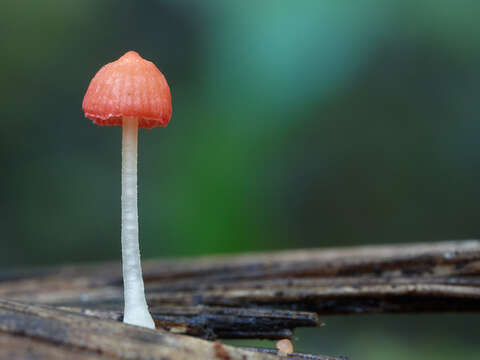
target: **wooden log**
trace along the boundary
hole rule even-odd
[[[218,342],[211,342],[187,336],[173,334],[163,330],[154,330],[128,325],[121,322],[91,317],[80,313],[46,306],[31,305],[19,302],[0,299],[0,358],[11,359],[50,359],[59,358],[80,360],[89,359],[157,359],[168,360],[197,359],[244,360],[265,360],[279,358],[274,353],[270,354],[225,345]],[[330,357],[316,357],[320,360],[335,359]]]
[[[216,256],[193,259],[153,260],[145,262],[144,273],[147,296],[157,327],[170,330],[171,333],[192,335],[206,339],[229,338],[289,338],[296,327],[320,326],[319,314],[445,311],[455,312],[480,311],[480,241],[470,241],[377,246],[322,250],[301,250],[231,256]],[[51,311],[58,311],[68,319],[60,322],[62,326],[75,316],[75,334],[80,337],[90,327],[85,327],[86,317],[94,324],[100,324],[110,331],[112,324],[122,327],[122,284],[120,263],[56,267],[41,269],[0,272],[0,298],[4,298],[0,318],[0,331],[3,343],[18,344],[20,334],[26,334],[27,349],[40,340],[39,351],[49,352],[53,339],[45,343],[28,327],[38,323],[53,331],[59,322],[45,324],[46,318],[55,317]],[[80,347],[82,356],[96,356],[95,348],[81,346],[67,341],[66,348],[60,347],[56,351],[76,352]],[[207,344],[202,355],[206,359],[224,346]],[[126,356],[102,347],[101,354],[104,358]],[[132,349],[141,345],[135,341],[134,330],[129,330],[133,338]],[[19,322],[23,327],[4,328],[7,324]],[[22,305],[22,302],[49,305],[49,307]],[[243,358],[227,346],[233,358]],[[190,345],[185,345],[178,358],[182,358]],[[15,346],[9,345],[4,351],[14,351]],[[28,316],[23,314],[22,306],[28,309]]]
[[[257,254],[146,262],[144,273],[148,299],[154,313],[158,314],[159,319],[173,308],[185,309],[187,318],[192,311],[213,311],[217,308],[231,307],[244,310],[252,307],[270,309],[300,310],[322,314],[435,311],[480,311],[480,241],[468,241],[364,247],[322,250],[302,250]],[[121,269],[119,263],[87,266],[72,266],[17,273],[11,271],[0,283],[0,297],[56,305],[121,311],[122,295]],[[310,325],[317,326],[315,319]]]
[[[292,329],[299,327],[318,327],[324,324],[318,320],[318,314],[298,311],[246,308],[232,308],[210,307],[201,305],[193,307],[152,307],[151,310],[157,327],[177,333],[190,335],[212,340],[219,338],[242,338],[275,339],[288,338],[293,335]],[[121,311],[103,310],[93,310],[88,308],[70,307],[63,306],[58,308],[100,318],[121,321],[122,317]]]

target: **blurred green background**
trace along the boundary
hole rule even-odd
[[[320,247],[472,238],[479,237],[480,126],[478,100],[480,89],[480,1],[421,0],[321,1],[223,1],[3,0],[0,6],[0,158],[1,162],[0,213],[0,268],[120,259],[120,127],[99,127],[83,117],[81,103],[90,79],[100,67],[132,49],[157,64],[171,85],[174,113],[169,127],[140,132],[139,185],[140,236],[144,258],[307,247]],[[450,315],[329,317],[325,328],[299,330],[296,350],[349,356],[353,359],[479,359],[480,351],[476,338],[480,315]]]

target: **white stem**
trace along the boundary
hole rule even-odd
[[[141,266],[138,233],[137,185],[137,149],[138,127],[138,118],[123,117],[122,155],[122,229],[121,233],[122,251],[123,278],[124,282],[124,322],[130,324],[151,328],[155,328],[154,322],[149,312],[145,297]]]

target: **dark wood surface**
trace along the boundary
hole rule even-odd
[[[314,249],[172,260],[152,260],[144,262],[144,276],[148,301],[158,329],[154,331],[122,324],[122,287],[120,263],[57,267],[30,270],[0,271],[0,359],[8,352],[20,358],[27,358],[21,347],[35,352],[36,358],[62,357],[66,353],[71,359],[106,358],[143,358],[186,359],[193,352],[198,359],[245,359],[276,358],[269,350],[240,349],[191,337],[213,340],[227,338],[260,338],[275,339],[291,337],[295,328],[321,326],[321,315],[373,313],[436,312],[480,312],[480,241],[471,240],[424,244],[409,244],[393,246],[372,246],[318,250]],[[329,357],[296,354],[289,358],[325,359]],[[127,339],[120,347],[112,346],[121,338]]]

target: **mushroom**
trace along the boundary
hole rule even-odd
[[[282,356],[286,356],[294,351],[292,342],[288,339],[281,339],[283,340],[279,340],[276,344],[276,346],[278,350],[278,355]]]
[[[138,127],[149,129],[158,126],[166,126],[170,121],[172,110],[170,89],[164,76],[153,63],[144,59],[137,53],[133,51],[129,51],[117,60],[107,64],[98,71],[91,81],[84,98],[82,106],[86,117],[98,125],[114,125],[123,126],[122,137],[122,228],[121,233],[123,277],[124,283],[124,322],[130,324],[151,328],[155,328],[154,322],[149,312],[146,301],[142,276],[138,235],[137,178],[137,149]]]

